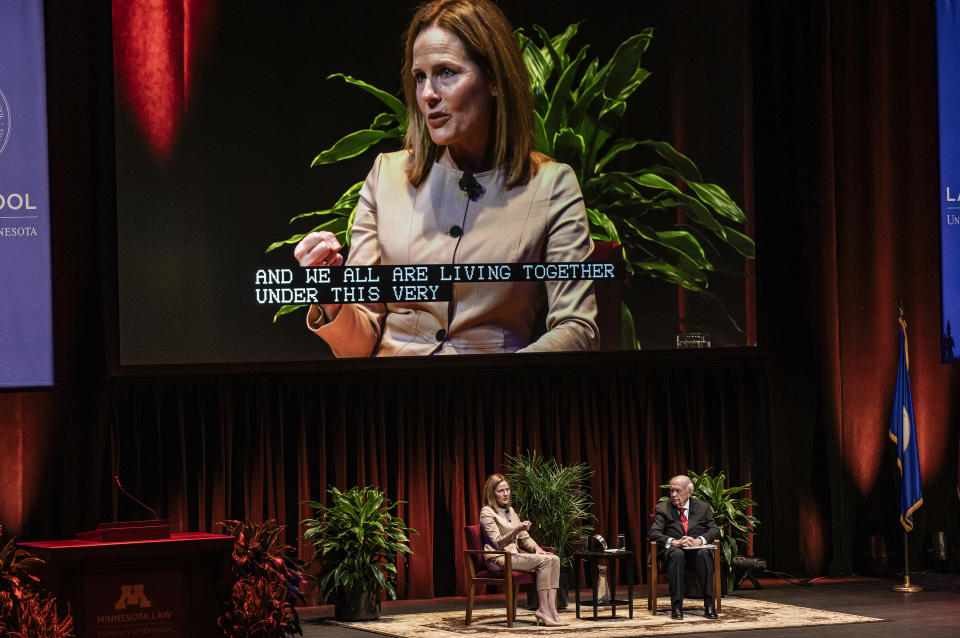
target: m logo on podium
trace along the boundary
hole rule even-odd
[[[136,606],[142,608],[148,608],[152,606],[151,602],[144,593],[144,584],[136,584],[132,585],[121,585],[121,593],[119,598],[114,605],[115,610],[121,610],[125,609],[129,606]]]

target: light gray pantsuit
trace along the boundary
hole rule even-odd
[[[537,545],[527,532],[522,532],[510,543],[505,542],[505,537],[520,521],[518,516],[511,506],[506,510],[484,506],[480,513],[480,523],[485,535],[485,549],[511,552],[511,565],[514,570],[536,572],[536,590],[557,589],[559,586],[560,560],[555,554],[536,554]],[[487,557],[487,567],[492,570],[503,570],[505,561],[503,556],[497,555]]]

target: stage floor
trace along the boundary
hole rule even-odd
[[[714,632],[697,632],[696,636],[770,638],[778,636],[821,636],[850,638],[940,636],[960,636],[960,574],[912,574],[912,582],[925,587],[923,592],[911,595],[894,593],[889,587],[902,582],[902,578],[817,579],[809,587],[793,585],[777,580],[762,580],[763,590],[753,590],[749,586],[734,593],[738,597],[879,618],[885,622]],[[369,638],[377,634],[327,623],[323,620],[333,615],[332,605],[299,609],[305,638]],[[464,611],[464,597],[388,602],[383,607],[383,614],[409,614],[439,610]],[[503,607],[503,596],[480,596],[476,609],[494,609]],[[635,590],[635,614],[646,614],[646,591],[641,587]],[[698,608],[696,601],[687,601],[685,609]],[[660,596],[667,596],[666,587],[661,586]],[[584,630],[579,634],[586,637],[590,633]],[[656,632],[660,635],[671,635],[665,632]]]

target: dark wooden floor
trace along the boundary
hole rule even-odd
[[[900,583],[903,579],[849,579],[845,580],[817,579],[808,587],[791,585],[782,581],[762,580],[763,590],[754,590],[748,587],[734,593],[738,596],[881,618],[887,622],[879,623],[705,633],[697,635],[718,638],[763,638],[805,636],[856,638],[878,637],[915,638],[919,636],[960,637],[960,574],[912,574],[912,581],[924,587],[923,593],[906,595],[889,591],[892,585]],[[331,605],[301,609],[305,638],[369,638],[375,634],[343,628],[325,623],[323,619],[332,615]],[[386,614],[442,609],[464,609],[464,598],[389,602],[383,607]],[[484,597],[478,607],[503,606],[502,596]],[[639,598],[636,605],[645,605],[645,592],[642,588],[634,594]]]

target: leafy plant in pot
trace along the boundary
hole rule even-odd
[[[289,635],[302,634],[295,606],[297,601],[305,601],[301,589],[305,579],[301,569],[303,563],[293,556],[294,548],[284,543],[283,536],[286,526],[271,519],[259,524],[248,521],[228,520],[218,524],[229,534],[234,536],[233,563],[230,570],[229,592],[225,598],[225,608],[217,623],[225,635],[234,638],[282,638]]]
[[[561,579],[557,603],[559,609],[567,606],[568,576],[572,563],[572,542],[581,535],[592,532],[593,517],[590,511],[589,493],[586,485],[592,473],[587,464],[563,465],[552,459],[548,459],[533,451],[525,455],[507,456],[507,478],[510,484],[512,504],[522,518],[530,520],[533,524],[530,534],[540,545],[553,546],[561,561]]]
[[[311,563],[319,563],[320,569],[317,575],[323,594],[324,602],[334,601],[336,618],[347,620],[372,620],[380,616],[380,593],[385,590],[390,599],[396,599],[397,563],[400,556],[411,553],[408,535],[417,533],[392,512],[400,502],[391,503],[381,490],[371,487],[353,487],[344,493],[332,486],[328,491],[330,498],[330,506],[314,501],[304,502],[315,510],[315,518],[302,520],[301,525],[307,527],[302,538],[314,542],[314,554]]]
[[[63,638],[74,636],[72,618],[69,613],[61,618],[57,612],[55,599],[41,589],[39,578],[29,572],[44,563],[41,559],[34,557],[27,551],[16,547],[15,539],[11,538],[0,550],[0,637]]]
[[[710,505],[721,536],[717,543],[722,553],[721,558],[724,568],[724,591],[733,591],[734,576],[730,567],[733,563],[733,559],[740,554],[740,544],[745,544],[747,535],[754,532],[755,528],[761,521],[747,512],[749,507],[756,506],[756,502],[743,496],[736,496],[749,488],[752,483],[726,488],[727,478],[722,471],[714,477],[710,475],[711,467],[700,474],[688,469],[687,474],[694,486],[693,497],[705,502]],[[662,496],[659,501],[669,500],[669,496]],[[662,484],[660,488],[669,489],[669,484]]]

